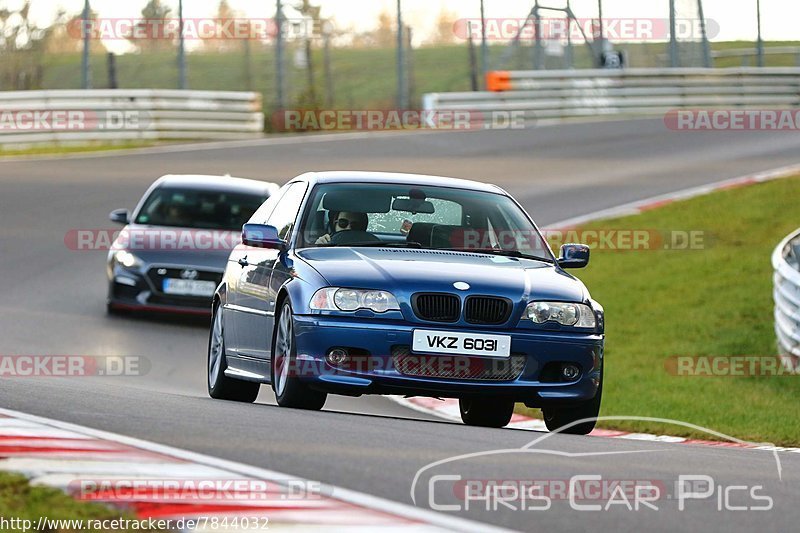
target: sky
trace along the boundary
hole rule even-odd
[[[756,40],[756,0],[702,0],[706,18],[714,21],[719,26],[719,33],[711,40]],[[432,34],[440,13],[444,10],[459,18],[479,18],[479,0],[402,0],[404,17],[414,30],[418,45]],[[357,31],[375,29],[380,12],[396,13],[396,0],[312,0],[312,3],[322,5],[322,17],[333,17],[338,28],[351,28]],[[761,0],[763,36],[768,40],[799,40],[800,0]],[[668,0],[603,0],[604,18],[668,18]],[[91,0],[92,8],[105,18],[122,18],[137,17],[147,0]],[[32,17],[40,24],[48,24],[60,7],[71,13],[80,13],[84,0],[32,0]],[[485,0],[487,18],[525,18],[533,4],[533,0]],[[263,18],[273,17],[275,12],[275,0],[228,0],[230,6],[244,17]],[[219,0],[184,0],[184,15],[188,18],[214,17]],[[571,7],[577,18],[593,18],[597,16],[597,0],[572,0]],[[679,18],[696,18],[695,0],[676,0]],[[563,6],[567,0],[541,0],[542,5]],[[23,0],[0,0],[0,6],[18,6]],[[177,12],[178,0],[161,0]],[[284,4],[293,4],[296,0],[284,0]]]

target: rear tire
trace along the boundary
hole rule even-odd
[[[460,413],[462,420],[465,425],[482,427],[501,428],[509,424],[513,414],[515,403],[513,400],[498,399],[492,398],[463,398],[459,400]]]
[[[271,362],[272,373],[272,387],[275,393],[278,406],[306,410],[322,410],[328,395],[310,388],[297,377],[297,349],[295,339],[293,315],[291,305],[288,299],[283,302],[280,313],[276,318],[277,325],[274,337]]]
[[[260,391],[260,383],[250,382],[233,379],[224,374],[227,367],[222,316],[222,310],[217,302],[215,303],[212,316],[212,324],[209,337],[207,366],[208,376],[207,382],[209,396],[215,399],[249,403],[254,403]]]
[[[546,425],[549,431],[577,435],[588,435],[596,427],[596,419],[599,414],[602,398],[602,376],[601,383],[594,398],[590,400],[571,406],[548,407],[542,408],[543,417]],[[592,419],[589,421],[566,427],[582,419]]]

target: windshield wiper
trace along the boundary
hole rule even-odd
[[[407,242],[403,241],[399,242],[389,242],[368,241],[364,242],[360,242],[341,244],[333,244],[330,246],[339,247],[345,247],[343,246],[352,247],[397,247],[421,249],[422,245],[416,242],[411,241]]]
[[[501,256],[534,260],[553,263],[551,259],[526,254],[518,250],[510,250],[487,248],[443,248],[439,250],[464,252],[482,254],[488,254]]]

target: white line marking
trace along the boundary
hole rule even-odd
[[[624,204],[614,207],[590,213],[547,225],[548,228],[570,227],[598,220],[641,214],[642,209],[658,203],[690,199],[727,188],[746,183],[751,181],[757,183],[788,177],[800,173],[800,164],[795,164],[719,181],[676,191]]]

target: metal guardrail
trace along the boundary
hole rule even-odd
[[[675,109],[698,108],[779,108],[800,106],[800,68],[755,68],[744,67],[720,69],[688,68],[604,70],[600,69],[557,71],[524,71],[490,72],[486,83],[495,91],[479,92],[432,93],[424,95],[424,106],[427,111],[522,112],[527,120],[599,117],[658,116]]]
[[[99,141],[119,142],[124,141],[228,139],[252,138],[262,135],[264,124],[261,95],[253,92],[185,91],[176,90],[124,89],[120,90],[67,90],[0,92],[0,147],[45,144],[72,144]]]
[[[786,367],[800,372],[800,228],[797,231],[782,241],[774,251],[772,257],[772,262],[774,270],[774,288],[773,297],[775,304],[775,329],[782,358]]]

